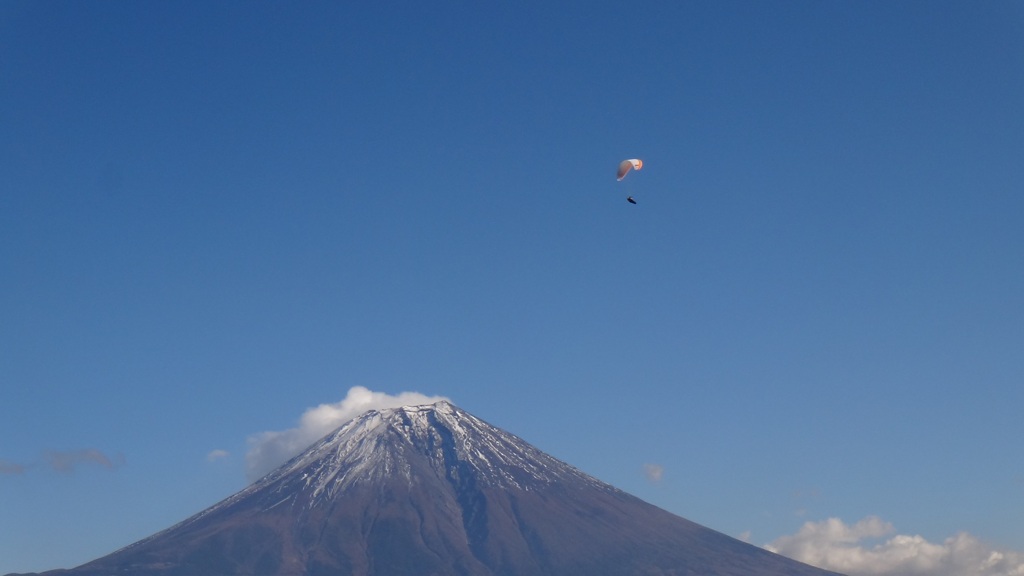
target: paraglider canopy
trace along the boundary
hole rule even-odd
[[[630,169],[639,170],[642,168],[643,164],[642,160],[638,159],[628,159],[622,161],[619,165],[617,173],[617,180],[621,181]]]

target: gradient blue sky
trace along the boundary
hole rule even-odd
[[[698,523],[761,545],[833,516],[850,524],[873,515],[935,543],[963,530],[996,549],[1024,551],[1024,4],[1018,2],[589,2],[574,8],[551,2],[203,2],[2,0],[0,21],[0,573],[76,566],[166,527],[244,487],[247,439],[263,431],[289,429],[310,406],[341,401],[352,386],[440,395],[589,473]],[[614,167],[629,156],[645,159],[644,169],[617,184]],[[658,482],[644,477],[645,464],[664,470]]]

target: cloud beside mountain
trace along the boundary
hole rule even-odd
[[[349,420],[368,410],[375,409],[395,408],[408,405],[431,404],[448,398],[440,396],[429,396],[416,392],[402,392],[396,395],[373,391],[361,386],[350,387],[345,399],[333,404],[324,404],[308,409],[302,414],[296,427],[281,431],[267,431],[252,435],[248,440],[249,447],[246,457],[247,476],[250,481],[256,480],[307,448],[313,443]]]
[[[805,523],[796,534],[781,537],[764,547],[774,552],[818,567],[852,576],[1024,576],[1024,553],[995,549],[967,533],[961,532],[938,543],[930,542],[918,535],[897,534],[892,524],[872,515],[850,525],[837,518]]]

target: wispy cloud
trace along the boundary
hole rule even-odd
[[[208,453],[206,457],[206,461],[212,462],[226,458],[230,456],[230,454],[228,451],[221,449],[215,449]]]
[[[281,431],[268,431],[252,435],[248,440],[249,448],[246,457],[247,475],[250,480],[256,480],[299,453],[321,438],[349,420],[368,410],[434,403],[448,398],[437,396],[429,396],[416,392],[404,392],[394,395],[373,391],[361,386],[351,387],[344,399],[334,404],[324,404],[308,409],[302,414],[296,427]]]
[[[664,472],[663,466],[651,463],[647,463],[643,465],[643,471],[646,478],[651,482],[655,483],[660,482],[663,476]]]
[[[94,464],[112,470],[124,463],[124,456],[119,454],[112,458],[97,449],[83,449],[70,451],[50,451],[45,454],[46,461],[53,470],[63,473],[71,473],[79,466],[85,464]]]
[[[11,475],[24,474],[26,467],[23,465],[3,460],[0,460],[0,474],[7,474]]]
[[[837,518],[805,523],[796,534],[784,536],[765,546],[769,550],[821,568],[855,576],[1024,576],[1024,553],[995,549],[967,533],[961,532],[938,543],[930,542],[918,535],[898,535],[893,526],[879,518],[872,516],[850,525]]]

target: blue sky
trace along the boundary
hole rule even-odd
[[[576,8],[548,2],[482,3],[67,2],[4,0],[0,10],[0,573],[76,566],[166,527],[246,486],[246,453],[259,433],[291,429],[311,407],[341,402],[355,385],[392,396],[408,390],[443,397],[599,478],[710,528],[778,548],[833,519],[863,538],[916,534],[937,545],[961,532],[1010,558],[1024,547],[1024,196],[1024,5],[1016,2],[592,2]],[[644,169],[616,183],[616,164],[642,157]]]

